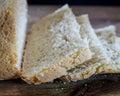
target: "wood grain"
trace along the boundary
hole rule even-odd
[[[120,74],[104,74],[106,75],[101,74],[99,75],[97,75],[85,80],[76,82],[66,83],[62,83],[58,82],[54,83],[49,83],[38,85],[29,85],[20,79],[4,81],[0,81],[0,96],[120,96]],[[97,7],[90,6],[92,7],[84,6],[71,6],[71,7],[76,15],[85,14],[89,14],[90,19],[94,28],[102,27],[107,25],[114,24],[117,26],[117,31],[119,36],[120,32],[120,7]],[[29,17],[28,27],[28,31],[31,26],[31,25],[42,17],[46,15],[47,15],[55,10],[61,6],[29,6],[29,12],[28,19]]]
[[[6,81],[1,81],[0,84],[0,96],[107,96],[104,94],[113,94],[115,95],[113,96],[117,96],[120,91],[120,74],[98,74],[100,75],[95,75],[91,77],[88,79],[76,82],[69,82],[65,83],[59,82],[53,83],[49,83],[38,85],[29,85],[27,84],[23,81],[19,79]],[[117,92],[117,95],[114,94],[116,94]]]

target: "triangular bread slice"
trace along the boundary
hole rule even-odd
[[[89,46],[88,42],[86,38],[82,39],[79,33],[80,27],[76,20],[76,19],[70,8],[69,9],[68,5],[66,5],[64,6],[53,13],[45,17],[44,17],[36,23],[33,26],[29,35],[27,39],[27,45],[26,43],[24,58],[22,68],[22,79],[29,83],[39,84],[45,82],[50,82],[57,78],[67,74],[67,70],[68,70],[75,67],[77,65],[82,63],[91,58],[91,51],[89,50]]]
[[[99,38],[102,42],[103,44],[106,48],[108,54],[111,59],[111,63],[112,62],[109,66],[105,66],[104,71],[106,73],[113,73],[120,72],[120,37],[116,36],[116,30],[115,26],[111,25],[109,26],[95,30]]]
[[[70,80],[75,81],[87,78],[94,74],[96,74],[100,72],[102,72],[104,67],[102,66],[107,66],[110,62],[110,58],[108,57],[107,52],[104,47],[103,45],[98,38],[95,32],[90,23],[88,15],[82,15],[78,17],[77,16],[77,20],[81,27],[80,31],[80,35],[84,37],[87,37],[89,41],[89,45],[91,52],[92,50],[93,55],[92,59],[91,59],[88,61],[82,64],[71,70],[69,70],[69,75],[61,78],[64,80]]]
[[[0,78],[3,79],[10,79],[15,77],[18,76],[19,72],[21,68],[21,62],[23,50],[25,38],[26,27],[27,19],[27,15],[26,0],[0,0]]]

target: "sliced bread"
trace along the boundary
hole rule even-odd
[[[80,25],[78,24],[74,15],[68,5],[66,5],[64,6],[53,13],[45,17],[44,17],[36,23],[33,26],[29,35],[28,34],[25,50],[22,67],[22,74],[21,72],[22,79],[29,83],[39,84],[42,83],[47,82],[51,82],[55,79],[64,75],[68,75],[67,70],[69,70],[91,58],[92,55],[90,49],[89,51],[89,46],[88,42],[86,38],[82,38],[80,34],[79,33],[80,29]]]
[[[120,72],[120,37],[116,36],[116,30],[115,26],[111,25],[112,26],[109,26],[95,30],[99,38],[102,42],[106,49],[108,54],[111,59],[111,63],[112,62],[109,66],[105,66],[104,71],[106,73],[113,73]]]
[[[3,79],[10,79],[15,77],[18,76],[20,70],[21,64],[22,53],[24,44],[25,35],[26,29],[27,15],[26,0],[0,0],[0,78]]]
[[[62,77],[63,80],[70,80],[75,81],[87,78],[94,74],[96,74],[100,72],[104,71],[104,67],[102,66],[106,66],[110,64],[110,59],[107,54],[107,52],[104,47],[100,40],[98,38],[96,34],[89,21],[88,15],[82,15],[78,17],[77,16],[77,20],[81,27],[80,31],[80,35],[84,37],[87,37],[89,41],[90,50],[92,51],[93,55],[92,59],[91,59],[88,61],[78,66],[71,70],[69,70],[69,75],[67,76]]]

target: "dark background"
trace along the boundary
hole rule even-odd
[[[28,0],[28,3],[31,5],[52,5],[50,4],[55,5],[62,5],[68,3],[70,5],[93,5],[91,6],[95,5],[94,6],[100,5],[107,6],[105,5],[110,6],[120,6],[120,0]]]

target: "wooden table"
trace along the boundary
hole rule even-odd
[[[120,74],[108,74],[106,75],[100,75],[94,76],[88,79],[83,81],[79,81],[74,83],[51,83],[43,84],[35,86],[36,85],[29,85],[20,79],[14,80],[4,81],[0,81],[0,96],[120,96]],[[77,6],[71,6],[75,15],[85,14],[89,14],[90,19],[92,24],[94,28],[102,27],[107,25],[114,24],[117,26],[117,31],[119,36],[120,30],[120,7],[99,7]],[[52,12],[56,9],[60,7],[61,6],[31,6],[30,5],[28,14],[29,13],[28,17],[29,19],[28,30],[34,22],[35,22],[43,16],[44,16]]]

